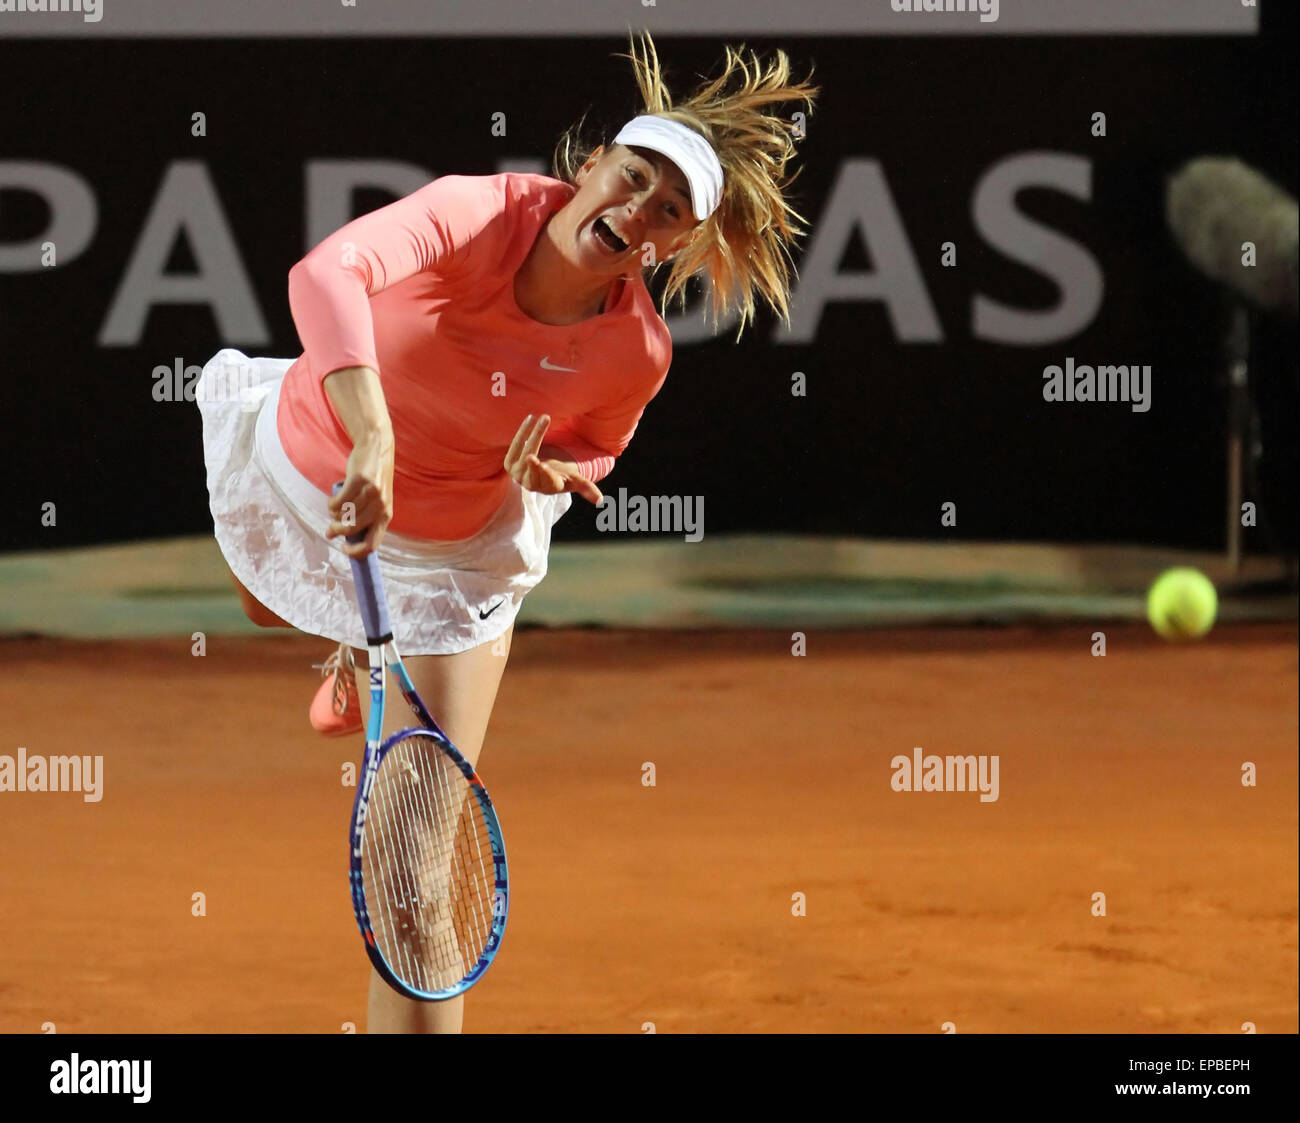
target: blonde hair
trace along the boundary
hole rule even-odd
[[[737,340],[754,317],[757,292],[787,324],[793,264],[788,253],[795,238],[805,235],[804,219],[788,203],[784,194],[799,173],[786,175],[786,165],[796,152],[794,121],[764,111],[769,105],[799,101],[811,108],[820,90],[806,81],[791,85],[788,55],[779,50],[766,68],[755,52],[727,46],[723,72],[675,105],[665,82],[651,36],[643,31],[640,46],[633,38],[630,53],[614,56],[631,59],[645,114],[669,118],[701,134],[713,147],[724,173],[723,197],[715,212],[696,227],[694,240],[678,251],[671,265],[662,303],[663,312],[676,296],[685,310],[687,284],[701,271],[707,275],[714,329],[737,308],[741,312]],[[581,121],[562,135],[554,154],[554,175],[571,184],[595,147],[580,143]],[[737,88],[727,89],[739,77]]]

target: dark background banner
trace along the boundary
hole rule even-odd
[[[1190,157],[1234,154],[1296,192],[1295,8],[1268,7],[1261,36],[1096,38],[812,38],[729,35],[724,41],[787,49],[800,76],[815,61],[823,99],[807,126],[794,202],[813,227],[799,260],[790,331],[767,314],[736,344],[734,328],[707,340],[696,317],[674,319],[674,368],[604,489],[650,495],[702,495],[707,532],[768,531],[924,538],[1129,541],[1216,548],[1223,540],[1226,403],[1218,357],[1222,310],[1217,293],[1185,265],[1162,222],[1164,179]],[[0,40],[5,112],[0,118],[0,413],[8,458],[3,545],[14,550],[209,532],[197,406],[154,400],[155,367],[198,367],[225,345],[256,355],[296,356],[300,349],[286,299],[286,272],[321,236],[437,175],[547,169],[556,136],[588,109],[593,130],[614,129],[637,110],[624,39]],[[1262,322],[1258,360],[1267,449],[1265,497],[1284,524],[1294,523],[1294,332]],[[1046,403],[1043,368],[1066,363],[1151,365],[1150,410],[1135,413],[1127,403]],[[723,38],[658,38],[675,91],[718,68]],[[596,538],[594,510],[578,501],[556,538]],[[57,526],[41,527],[41,503],[57,503]],[[940,526],[942,503],[957,504],[957,527]],[[54,241],[58,267],[40,265],[45,240]],[[1050,246],[1034,264],[1026,232]],[[191,116],[206,114],[206,137],[191,136]],[[943,243],[956,244],[956,267],[941,264]],[[806,376],[806,397],[790,393],[796,371]],[[506,136],[493,136],[493,114],[505,114]],[[1096,113],[1106,114],[1106,136],[1092,135]]]

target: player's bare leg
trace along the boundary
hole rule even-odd
[[[243,611],[250,621],[262,627],[283,627],[288,628],[292,626],[263,605],[239,580],[227,566],[231,580],[239,595]]]
[[[471,764],[476,767],[501,678],[507,661],[514,625],[499,639],[455,655],[402,656],[416,690],[440,726]],[[463,1025],[463,996],[438,1002],[424,1002],[403,998],[370,969],[367,1033],[460,1033]],[[385,703],[384,736],[417,724],[391,679]],[[369,690],[361,689],[364,721],[368,722],[370,703]],[[362,669],[368,664],[365,653],[358,653],[355,660]],[[364,687],[365,677],[362,672],[358,685]]]

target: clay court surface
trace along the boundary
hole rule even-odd
[[[513,877],[510,922],[499,959],[466,1000],[466,1032],[708,1032],[941,1032],[1154,1032],[1297,1033],[1297,633],[1290,624],[1220,628],[1209,642],[1171,647],[1137,626],[1107,627],[1107,657],[1090,656],[1092,627],[810,633],[806,658],[791,657],[789,631],[665,632],[519,630],[479,767],[501,813]],[[360,739],[326,740],[311,732],[305,713],[327,645],[295,634],[210,639],[206,657],[191,656],[189,638],[124,642],[0,640],[4,753],[103,755],[103,801],[87,804],[78,793],[0,793],[0,893],[7,925],[0,977],[0,1032],[35,1033],[52,1021],[60,1032],[340,1032],[348,1021],[364,1029],[367,968],[346,890],[345,838],[354,790],[339,783],[344,762],[361,758]],[[982,804],[976,793],[895,793],[889,760],[917,746],[936,754],[998,754],[1000,799]],[[1256,763],[1258,787],[1241,786],[1242,762]],[[206,893],[207,916],[191,916],[192,893]],[[1106,917],[1091,916],[1093,893],[1106,893]],[[655,763],[657,786],[640,783],[645,761]],[[805,894],[807,916],[792,916],[792,895]]]

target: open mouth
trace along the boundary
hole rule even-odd
[[[628,248],[628,244],[618,237],[609,226],[603,217],[595,220],[592,227],[593,233],[598,241],[612,253],[622,253]]]

